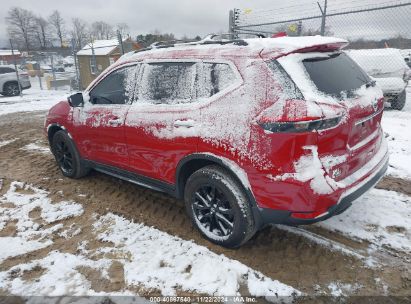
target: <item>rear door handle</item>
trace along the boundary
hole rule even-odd
[[[108,124],[112,126],[118,126],[122,124],[123,123],[122,119],[118,118],[113,118],[115,119],[110,119],[108,120]]]
[[[186,119],[188,120],[176,120],[174,123],[174,127],[181,127],[190,128],[195,126],[195,121],[191,119]]]

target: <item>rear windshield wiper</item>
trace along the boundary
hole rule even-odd
[[[376,81],[375,80],[371,80],[365,83],[366,88],[373,87],[376,85]]]

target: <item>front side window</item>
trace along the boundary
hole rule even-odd
[[[160,63],[150,63],[145,66],[139,91],[138,99],[144,101],[148,101],[155,104],[175,104],[192,102],[194,96],[193,91],[195,86],[196,76],[196,64],[191,62],[164,62]]]
[[[97,84],[90,92],[90,99],[91,103],[96,104],[126,104],[132,102],[135,96],[136,81],[139,69],[139,65],[122,68],[114,71]]]

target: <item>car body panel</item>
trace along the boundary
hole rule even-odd
[[[269,209],[285,214],[300,213],[300,218],[310,220],[325,218],[327,212],[358,187],[362,187],[386,165],[388,155],[380,123],[382,114],[383,102],[381,91],[371,88],[362,96],[332,103],[321,100],[310,101],[312,107],[320,109],[321,119],[340,114],[344,118],[335,127],[319,131],[310,131],[298,133],[282,133],[268,132],[261,127],[259,120],[266,109],[281,104],[284,90],[266,64],[268,59],[285,57],[294,52],[312,52],[321,39],[315,36],[312,42],[296,43],[299,39],[271,41],[257,40],[249,43],[253,47],[228,45],[204,46],[189,45],[137,53],[127,54],[101,74],[84,93],[85,106],[71,109],[65,101],[50,109],[46,122],[46,127],[55,124],[63,126],[71,135],[79,150],[81,157],[89,162],[112,166],[134,175],[138,175],[170,185],[174,185],[176,195],[180,195],[177,173],[181,163],[188,159],[204,160],[204,155],[211,155],[225,164],[235,164],[227,167],[241,182],[245,190],[251,193],[256,210]],[[206,62],[212,60],[228,62],[237,75],[236,81],[228,88],[206,100],[187,104],[163,105],[135,102],[130,105],[89,105],[88,92],[114,70],[124,65],[130,64],[174,60]],[[316,169],[313,176],[305,176],[299,172],[299,163],[308,161]],[[327,38],[323,42],[322,52],[328,52],[345,41]],[[109,120],[121,118],[121,123],[114,127],[109,125]],[[98,165],[104,172],[114,171]],[[287,41],[291,41],[291,45],[283,45]]]

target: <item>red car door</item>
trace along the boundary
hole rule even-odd
[[[138,87],[138,97],[130,108],[126,121],[125,133],[130,161],[130,167],[133,172],[173,184],[175,177],[175,170],[178,163],[184,156],[197,151],[198,137],[196,132],[199,126],[199,109],[195,110],[195,84],[197,64],[193,62],[151,62],[144,64]]]
[[[77,128],[74,139],[78,146],[83,157],[98,163],[118,167],[124,169],[128,169],[129,161],[126,143],[125,132],[125,119],[130,106],[130,102],[136,75],[138,71],[138,66],[134,65],[117,69],[101,80],[89,93],[89,101],[86,101],[84,107],[75,108],[73,118],[73,125]]]

